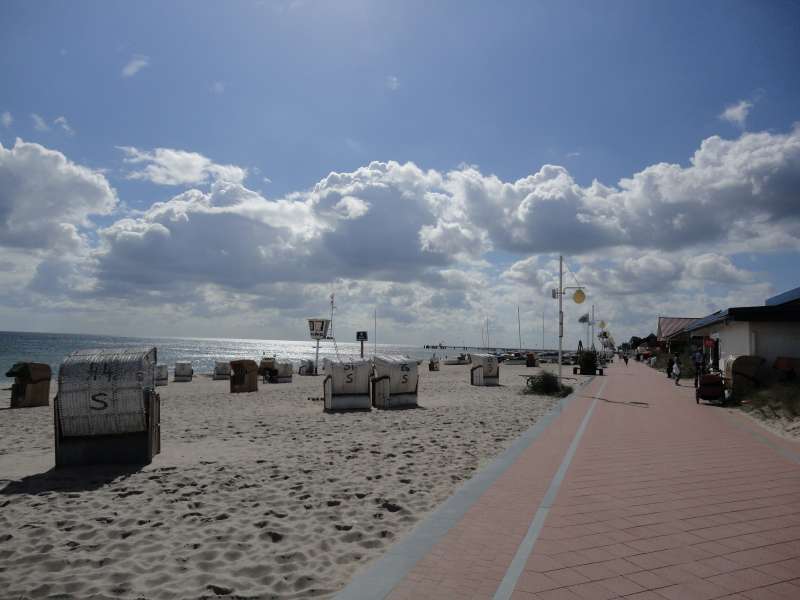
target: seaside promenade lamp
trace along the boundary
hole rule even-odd
[[[571,297],[576,304],[580,304],[585,301],[586,297],[583,286],[563,286],[563,270],[564,262],[563,255],[559,255],[559,288],[552,288],[552,295],[553,299],[558,299],[559,305],[559,314],[558,319],[559,323],[558,364],[558,376],[559,388],[562,388],[562,363],[563,341],[563,297],[568,290],[575,290]]]

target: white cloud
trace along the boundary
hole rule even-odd
[[[11,113],[5,110],[0,116],[0,122],[5,128],[9,128],[13,122],[13,117]]]
[[[398,90],[400,86],[400,82],[398,76],[391,75],[386,77],[385,84],[388,90],[394,91]]]
[[[75,248],[83,244],[80,229],[93,227],[89,216],[110,214],[117,204],[116,193],[102,174],[69,161],[63,154],[34,143],[27,143],[17,139],[13,148],[5,148],[0,143],[0,246],[37,249],[64,248]]]
[[[727,106],[719,116],[719,118],[737,126],[741,128],[744,128],[746,120],[753,106],[752,102],[745,100],[741,100],[734,104]]]
[[[139,54],[137,54],[132,56],[122,69],[121,74],[124,77],[128,78],[134,76],[141,70],[149,65],[149,57]]]
[[[545,165],[536,173],[513,182],[504,182],[495,176],[485,176],[472,167],[443,175],[444,194],[436,209],[439,224],[459,224],[465,228],[476,227],[486,231],[494,248],[526,254],[559,251],[577,253],[595,249],[628,246],[666,250],[704,243],[767,243],[779,231],[799,240],[800,209],[795,197],[800,184],[800,126],[785,134],[753,133],[729,141],[716,136],[705,139],[687,167],[673,164],[656,164],[619,181],[615,187],[595,182],[587,187],[579,186],[564,167]],[[428,243],[435,246],[436,236],[431,235]]]
[[[216,94],[223,94],[226,89],[226,83],[219,81],[214,81],[211,86],[211,91]]]
[[[75,133],[74,129],[70,125],[67,120],[64,116],[59,116],[52,122],[56,125],[62,128],[63,131],[70,135],[74,135]]]
[[[747,283],[753,281],[753,274],[734,265],[729,257],[715,253],[706,253],[691,257],[687,260],[686,269],[686,275],[701,282],[726,283],[734,284],[741,283]]]
[[[194,185],[207,183],[210,179],[240,183],[247,177],[246,169],[233,165],[226,165],[218,164],[198,153],[166,148],[156,148],[148,152],[132,147],[119,147],[125,154],[124,161],[129,164],[144,164],[144,169],[129,172],[127,177],[131,179],[141,179],[164,185]]]
[[[372,162],[351,172],[331,172],[311,188],[271,199],[242,185],[247,172],[237,166],[216,164],[201,154],[177,150],[122,148],[132,176],[168,185],[209,185],[203,189],[192,189],[97,228],[90,221],[91,214],[106,214],[117,201],[102,174],[86,169],[83,178],[96,182],[77,194],[68,186],[53,186],[52,200],[31,209],[24,203],[40,180],[49,181],[70,162],[62,155],[31,143],[25,151],[50,158],[33,161],[40,169],[15,168],[5,175],[0,161],[0,216],[14,214],[0,236],[3,245],[51,248],[51,238],[80,249],[39,259],[29,289],[49,302],[100,307],[108,296],[145,316],[148,304],[168,313],[183,310],[200,320],[230,310],[254,310],[265,323],[289,323],[322,309],[332,281],[348,306],[353,325],[376,304],[389,323],[403,323],[402,335],[434,342],[474,321],[477,314],[497,320],[497,333],[515,334],[515,304],[536,315],[554,313],[549,291],[557,279],[557,252],[568,254],[572,270],[618,338],[655,329],[655,314],[699,316],[728,302],[740,303],[772,293],[738,262],[735,252],[761,252],[779,245],[800,250],[800,128],[784,133],[744,134],[730,141],[715,136],[704,141],[687,165],[655,164],[612,185],[578,185],[565,167],[549,165],[515,181],[505,181],[468,164],[449,171],[424,170],[412,163]],[[93,195],[113,200],[80,205]],[[77,206],[77,216],[64,215],[65,206]],[[28,186],[8,193],[9,182]],[[24,295],[7,300],[25,306]]]
[[[31,113],[30,115],[34,125],[34,129],[38,131],[49,131],[50,128],[44,119],[39,115],[35,113]]]

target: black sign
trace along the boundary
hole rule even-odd
[[[356,341],[368,341],[368,335],[367,331],[360,331],[356,332]]]

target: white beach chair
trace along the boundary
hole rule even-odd
[[[348,361],[333,361],[329,359],[323,359],[323,372],[326,378],[323,380],[324,406],[325,411],[356,410],[370,410],[371,406],[370,395],[370,376],[372,368],[370,361],[362,359],[355,359]]]
[[[385,409],[417,406],[417,397],[419,378],[418,365],[416,361],[406,358],[382,355],[378,355],[373,358],[374,373],[371,383],[372,404],[377,408]]]
[[[470,370],[470,381],[471,385],[480,386],[499,386],[499,363],[495,356],[488,354],[471,354],[471,358],[472,366]]]
[[[176,362],[174,370],[173,381],[176,382],[191,382],[193,377],[193,369],[190,362]]]
[[[156,386],[168,386],[168,366],[163,364],[159,365],[156,365],[155,382]]]
[[[74,352],[65,358],[59,369],[58,392],[54,404],[55,454],[56,466],[106,464],[148,464],[160,450],[160,397],[155,391],[156,348],[136,349],[125,348],[116,350],[86,350]]]
[[[229,380],[231,373],[231,366],[229,362],[220,361],[216,361],[214,370],[213,375],[213,380]]]
[[[286,361],[276,361],[274,364],[274,369],[271,376],[269,378],[269,383],[291,383],[293,376],[293,363]]]

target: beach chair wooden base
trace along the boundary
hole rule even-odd
[[[483,366],[479,366],[471,367],[470,376],[470,384],[476,386],[500,386],[499,371],[499,367],[496,376],[489,377],[485,376]]]
[[[374,407],[378,409],[395,409],[416,408],[418,405],[417,398],[417,394],[412,394],[394,394],[375,401]]]
[[[192,380],[192,376],[174,376],[173,378],[173,382],[191,382]]]
[[[155,379],[155,384],[157,387],[168,386],[168,379]]]
[[[49,406],[50,380],[34,383],[28,383],[24,384],[18,383],[13,383],[10,390],[12,390],[10,408],[23,408],[45,406]]]
[[[160,452],[160,396],[152,392],[147,394],[145,401],[147,430],[141,432],[110,435],[84,436],[66,436],[62,435],[59,403],[56,399],[54,414],[55,436],[55,467],[97,465],[145,465],[151,463],[154,456]]]
[[[272,377],[269,378],[269,383],[292,383],[292,376],[290,375],[291,376],[280,377],[276,376]]]
[[[358,411],[371,411],[371,400],[369,394],[337,395],[332,394],[333,385],[331,376],[327,376],[323,382],[324,398],[324,412],[331,412]]]

